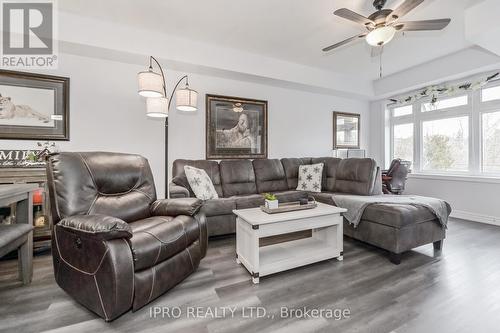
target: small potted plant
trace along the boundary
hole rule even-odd
[[[275,195],[270,193],[266,193],[264,194],[265,202],[265,206],[269,209],[274,209],[278,208],[278,201]]]

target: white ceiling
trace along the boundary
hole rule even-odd
[[[59,9],[76,14],[183,37],[190,39],[237,49],[346,74],[359,76],[364,79],[377,79],[379,71],[379,58],[371,58],[369,45],[362,41],[325,54],[320,50],[324,47],[362,32],[362,27],[333,15],[334,10],[344,7],[351,9],[367,16],[376,10],[372,7],[372,0],[170,0],[105,0],[66,0],[58,2]],[[453,22],[442,32],[413,32],[400,35],[385,47],[383,58],[384,75],[395,73],[471,46],[464,38],[464,8],[481,0],[427,0],[408,15],[404,20],[432,19],[450,17]],[[386,7],[395,8],[402,0],[389,0]]]

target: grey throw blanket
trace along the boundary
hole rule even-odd
[[[366,207],[373,204],[406,204],[416,206],[422,206],[427,208],[436,215],[444,229],[447,227],[448,217],[448,210],[445,201],[435,198],[411,195],[380,195],[366,196],[337,194],[333,194],[332,196],[336,206],[344,208],[348,210],[344,215],[348,222],[357,227]]]

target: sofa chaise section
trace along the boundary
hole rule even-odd
[[[388,204],[367,205],[357,229],[344,218],[344,235],[376,246],[389,251],[391,261],[396,264],[400,263],[401,254],[414,248],[423,245],[433,243],[435,248],[439,250],[442,246],[442,242],[445,237],[445,231],[438,219],[430,210],[424,207],[408,205]],[[326,178],[326,184],[321,193],[308,193],[318,201],[335,206],[332,194],[336,193],[351,194],[365,196],[381,194],[382,188],[380,170],[373,159],[345,159],[341,160],[328,158],[324,158],[324,179]],[[290,176],[289,183],[296,184],[295,171],[297,164],[305,161],[301,159],[282,159],[286,174]],[[311,159],[309,163],[318,163],[318,160]],[[451,211],[451,207],[447,204],[448,215]]]
[[[367,207],[357,228],[354,227],[344,219],[344,235],[384,249],[390,252],[390,261],[398,265],[401,261],[401,254],[414,248],[428,244],[433,243],[436,250],[441,250],[443,241],[447,233],[437,218],[429,209],[419,206],[392,204],[374,204]],[[451,213],[451,207],[447,203],[448,213]]]

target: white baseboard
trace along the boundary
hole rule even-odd
[[[469,212],[465,211],[457,210],[453,210],[450,215],[450,217],[467,220],[477,222],[500,226],[500,217],[496,217],[492,216]]]

